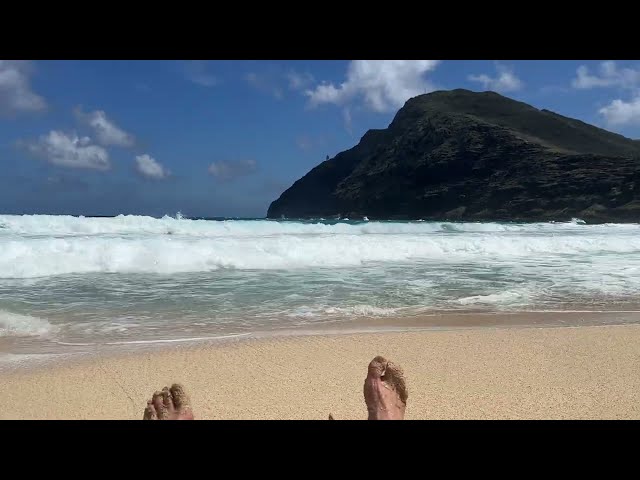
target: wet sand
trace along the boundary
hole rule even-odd
[[[640,418],[640,325],[619,326],[584,326],[572,328],[479,328],[456,330],[277,337],[192,346],[183,345],[151,352],[81,359],[72,363],[0,374],[4,391],[0,399],[0,419],[141,419],[147,398],[157,389],[174,382],[182,382],[191,394],[196,417],[204,419],[326,419],[331,412],[336,419],[366,419],[362,388],[368,362],[376,355],[383,355],[403,366],[410,386],[406,419],[593,419]]]

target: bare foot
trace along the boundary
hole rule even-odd
[[[151,399],[147,403],[143,418],[145,420],[193,420],[194,418],[190,405],[190,401],[181,384],[173,384],[170,388],[164,387],[162,391],[156,391]]]
[[[408,393],[402,368],[380,356],[376,356],[370,363],[368,369],[368,374],[364,383],[364,393],[365,401],[369,415],[368,420],[400,420],[404,419],[405,412]]]

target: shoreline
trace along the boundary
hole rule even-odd
[[[545,311],[483,312],[476,311],[462,312],[437,312],[416,315],[365,317],[319,322],[315,326],[276,328],[243,332],[226,332],[215,335],[122,340],[115,338],[99,338],[95,341],[61,341],[45,337],[0,337],[0,374],[46,368],[55,361],[60,365],[89,358],[108,358],[181,348],[212,347],[230,342],[297,337],[447,331],[525,328],[572,328],[588,326],[609,326],[640,325],[640,310],[549,310]]]
[[[39,370],[97,358],[112,358],[149,353],[155,353],[178,348],[213,348],[223,344],[257,340],[273,340],[302,337],[357,335],[419,332],[506,329],[567,328],[640,325],[640,310],[552,310],[546,311],[486,312],[436,312],[429,314],[353,318],[340,321],[319,322],[316,326],[280,328],[214,335],[187,337],[172,337],[130,340],[107,339],[103,338],[96,341],[67,342],[38,337],[0,337],[0,375],[16,372]]]
[[[557,326],[456,328],[367,333],[318,334],[245,338],[224,342],[176,345],[172,347],[72,359],[61,364],[0,373],[6,393],[0,401],[0,418],[89,418],[140,419],[146,401],[154,391],[173,382],[182,382],[191,393],[197,419],[326,419],[331,412],[337,419],[366,418],[361,389],[368,362],[376,355],[382,355],[402,365],[408,377],[409,396],[407,419],[440,418],[640,418],[640,325]]]

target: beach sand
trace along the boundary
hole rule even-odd
[[[366,419],[362,389],[368,363],[376,355],[383,355],[403,366],[410,386],[406,419],[640,419],[640,325],[620,326],[563,328],[485,328],[458,330],[283,337],[194,346],[114,357],[91,358],[58,366],[1,374],[3,393],[0,397],[0,419],[141,419],[146,402],[154,391],[174,382],[182,382],[190,392],[196,417],[203,419],[326,419],[331,412],[336,419]]]

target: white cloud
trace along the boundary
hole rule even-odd
[[[593,74],[586,65],[581,65],[576,72],[576,77],[572,81],[572,87],[579,89],[610,88],[619,88],[630,92],[630,100],[616,99],[612,100],[609,104],[599,109],[598,113],[603,116],[607,124],[611,126],[640,125],[640,69],[628,68],[621,68],[613,61],[600,62]]]
[[[105,146],[111,146],[132,147],[135,143],[135,138],[130,134],[123,130],[107,117],[105,112],[101,110],[97,110],[89,113],[83,113],[81,107],[75,108],[75,113],[78,119],[89,126],[94,130],[98,143]]]
[[[257,165],[256,160],[242,160],[238,161],[223,161],[213,162],[208,169],[209,173],[219,180],[231,180],[241,176],[249,175],[257,170]]]
[[[245,75],[245,80],[250,86],[256,90],[274,97],[278,100],[282,100],[285,96],[287,88],[293,91],[302,91],[309,87],[313,82],[315,78],[309,73],[292,70],[284,71],[279,65],[268,65],[265,69],[259,72],[251,72]]]
[[[349,107],[345,107],[343,110],[343,117],[345,130],[351,135],[353,135],[353,123],[352,118],[351,111]]]
[[[366,108],[379,112],[393,111],[403,105],[409,98],[432,91],[434,87],[425,77],[426,73],[433,71],[440,62],[436,60],[352,60],[347,69],[346,80],[337,87],[331,83],[323,83],[305,92],[312,107],[326,103],[338,105],[344,105],[357,99],[361,98]]]
[[[591,74],[588,67],[584,65],[580,66],[577,70],[577,76],[572,82],[573,87],[579,89],[587,89],[607,87],[619,87],[625,89],[634,89],[640,87],[640,69],[626,68],[618,68],[617,64],[613,61],[606,61],[599,64],[597,70],[597,74]]]
[[[640,125],[640,94],[630,101],[626,102],[620,99],[613,100],[610,104],[600,109],[599,112],[605,119],[608,125],[629,125],[633,124]]]
[[[26,142],[27,149],[32,153],[43,158],[52,164],[62,167],[92,169],[104,171],[110,169],[110,163],[108,153],[105,149],[97,145],[92,145],[90,137],[78,137],[76,133],[67,134],[60,131],[52,130],[46,135],[42,135],[38,140],[30,142]]]
[[[283,89],[279,83],[282,81],[273,71],[269,72],[258,73],[254,72],[248,73],[245,78],[248,84],[255,89],[271,95],[278,100],[282,100],[284,97],[284,93]]]
[[[148,154],[144,154],[135,157],[137,172],[147,178],[158,180],[164,179],[171,175],[169,171]]]
[[[218,84],[217,78],[212,74],[207,71],[207,66],[206,62],[198,60],[199,61],[190,61],[185,63],[185,72],[187,79],[196,84],[205,87],[212,87]]]
[[[314,78],[309,72],[301,73],[293,71],[289,71],[286,75],[289,83],[289,88],[293,90],[303,90],[310,86],[314,82]]]
[[[523,82],[516,76],[512,69],[504,65],[496,64],[496,74],[495,78],[485,74],[475,75],[469,75],[468,79],[471,81],[481,83],[484,89],[499,92],[507,92],[520,90],[523,86]]]
[[[46,103],[44,99],[31,90],[29,79],[32,71],[31,63],[27,61],[22,61],[0,60],[0,113],[38,112],[46,109]]]

